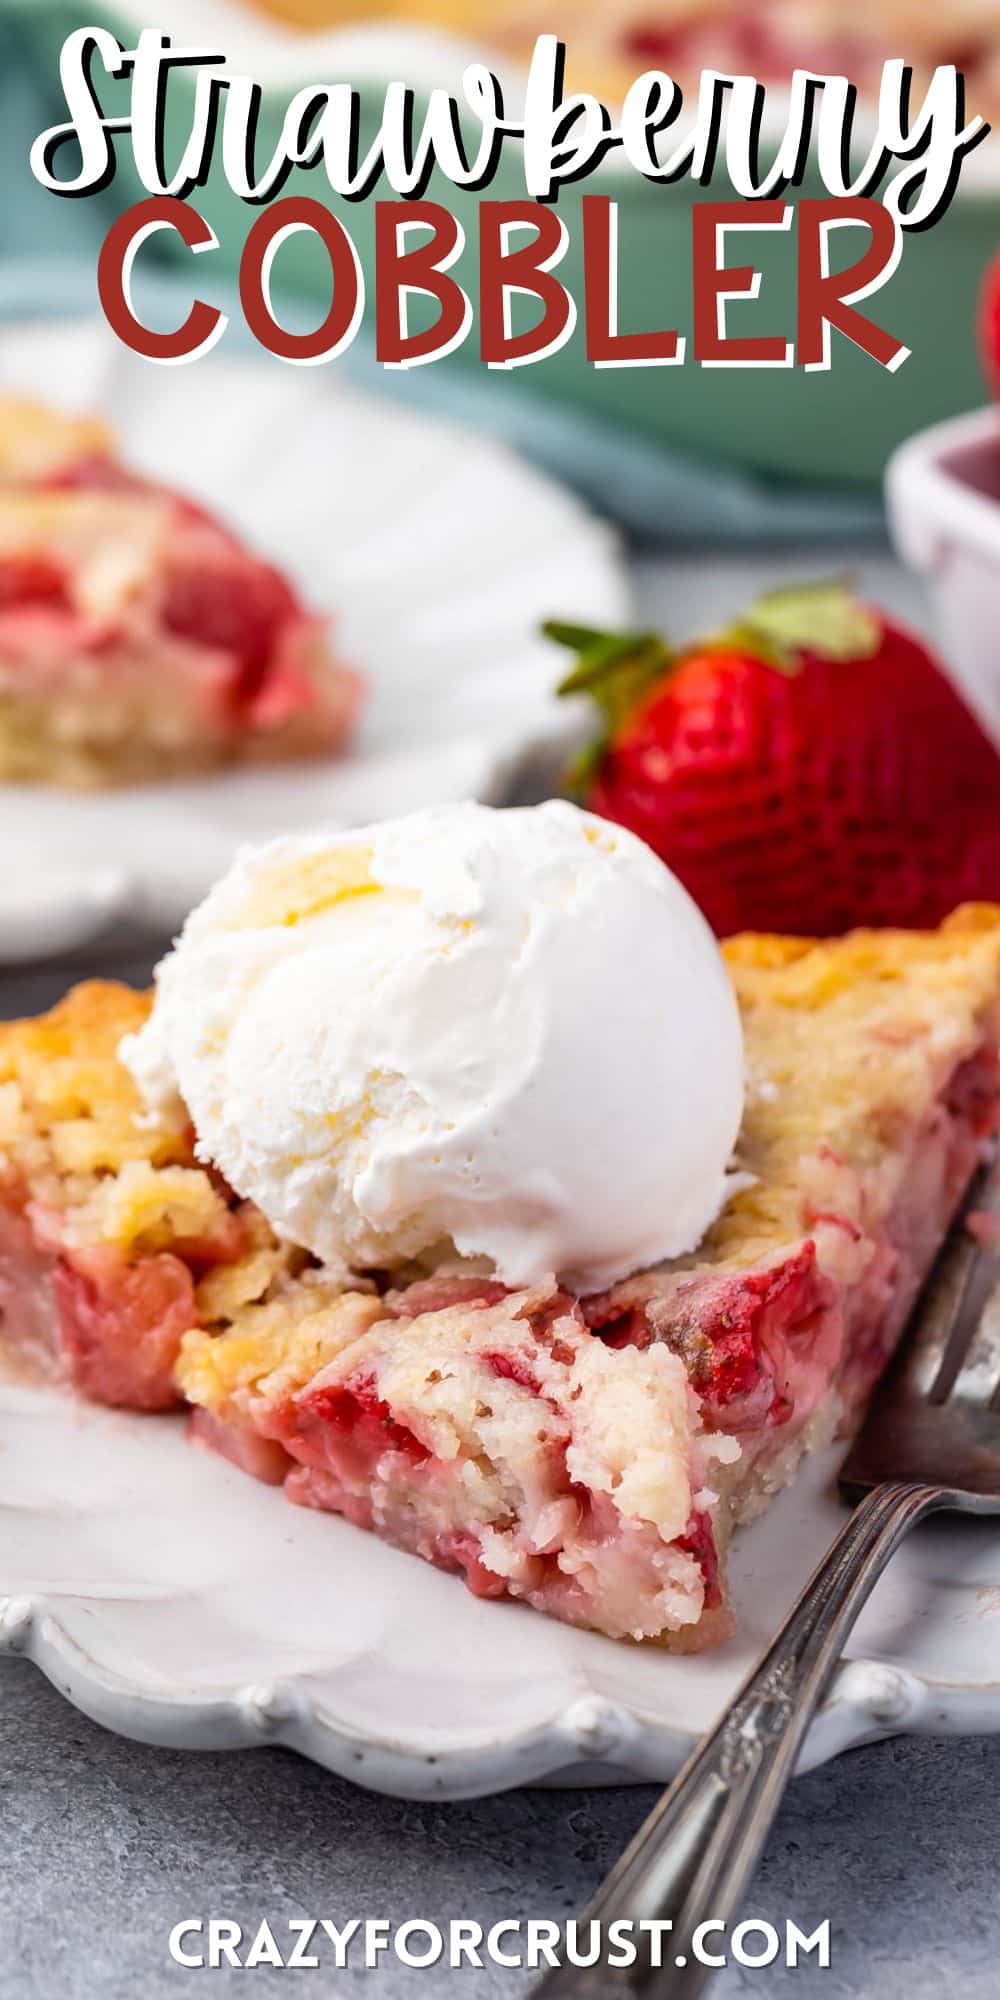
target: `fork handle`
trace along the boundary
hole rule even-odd
[[[900,1540],[923,1516],[955,1501],[944,1488],[893,1482],[873,1489],[858,1505],[793,1607],[778,1634],[715,1728],[705,1737],[590,1904],[578,1941],[585,1956],[588,1942],[587,1919],[601,1920],[602,1951],[599,1961],[589,1968],[564,1964],[548,1973],[534,1990],[535,2000],[617,2000],[636,1995],[648,2000],[693,2000],[711,1978],[711,1969],[692,1957],[692,1939],[701,1920],[727,1927],[749,1883],[773,1823],[810,1722],[828,1684],[853,1623]],[[630,1967],[610,1966],[606,1958],[608,1927],[616,1919],[631,1919],[638,1958]],[[657,1967],[653,1935],[634,1928],[643,1920],[655,1925],[669,1919],[673,1929],[658,1933],[662,1963]],[[704,1940],[708,1951],[720,1950],[721,1930]]]

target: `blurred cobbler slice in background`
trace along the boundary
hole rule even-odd
[[[98,420],[68,417],[31,402],[0,398],[0,780],[35,780],[80,789],[188,774],[221,766],[328,754],[343,744],[361,704],[362,680],[330,650],[325,620],[308,612],[282,571],[262,560],[206,509],[121,465],[110,432]]]

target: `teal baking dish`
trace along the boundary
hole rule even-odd
[[[565,348],[532,367],[489,373],[490,394],[501,400],[509,389],[597,413],[632,431],[702,458],[785,480],[858,487],[878,483],[891,450],[916,428],[965,410],[983,397],[975,334],[976,297],[984,266],[1000,245],[1000,141],[992,134],[967,162],[964,180],[946,216],[929,231],[908,235],[898,270],[867,309],[911,348],[910,358],[891,376],[837,335],[830,371],[675,368],[594,369],[586,362],[581,325]],[[374,136],[386,82],[402,76],[417,90],[455,83],[466,60],[488,56],[446,35],[383,23],[316,36],[286,33],[227,0],[173,0],[152,11],[147,0],[95,0],[84,15],[66,0],[0,0],[0,14],[16,15],[25,52],[53,101],[53,123],[59,118],[58,57],[63,38],[84,23],[107,26],[126,44],[155,17],[179,45],[221,48],[235,68],[254,74],[264,90],[258,140],[262,156],[277,143],[282,113],[292,91],[306,82],[349,81],[362,93],[362,138]],[[728,198],[725,185],[704,194],[685,184],[658,186],[607,162],[596,180],[562,189],[558,203],[571,243],[558,274],[581,303],[580,195],[597,186],[619,203],[620,323],[623,329],[668,326],[689,331],[691,314],[691,208],[693,199]],[[773,333],[795,329],[795,232],[753,237],[753,259],[764,273],[759,304],[731,307],[731,328]],[[209,298],[212,268],[231,280],[248,230],[259,212],[231,194],[218,162],[193,200],[219,239],[220,249],[197,260],[198,288]],[[320,247],[298,234],[281,249],[280,287],[303,295],[303,312],[328,295],[328,266]],[[338,211],[356,243],[371,294],[373,204],[339,202],[319,171],[292,174],[283,193],[308,193]],[[456,272],[475,298],[478,198],[434,175],[426,195],[450,207],[465,227],[467,244]],[[167,159],[182,143],[189,89],[178,73],[168,94]],[[488,194],[496,200],[524,196],[516,151],[508,150]],[[121,209],[144,194],[124,144],[112,196]],[[474,330],[462,348],[433,368],[483,374]],[[802,195],[823,195],[819,177],[807,180]],[[110,108],[116,87],[103,85],[102,101]]]

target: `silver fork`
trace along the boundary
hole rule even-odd
[[[995,1153],[974,1175],[955,1223],[919,1301],[906,1339],[839,1474],[845,1496],[858,1503],[756,1668],[743,1683],[724,1716],[700,1744],[589,1905],[583,1921],[599,1920],[603,1940],[614,1919],[631,1919],[638,1956],[632,1966],[595,1965],[553,1969],[533,1988],[534,2000],[693,2000],[712,1975],[695,1951],[698,1923],[713,1922],[705,1953],[722,1951],[720,1925],[729,1926],[756,1867],[806,1735],[856,1618],[900,1541],[917,1522],[942,1508],[976,1514],[1000,1513],[1000,1338],[991,1346],[983,1312],[1000,1275],[1000,1256],[976,1241],[965,1224],[973,1210],[1000,1217],[1000,1171]],[[657,1952],[641,1922],[673,1924]]]

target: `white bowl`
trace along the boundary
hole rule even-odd
[[[901,559],[926,577],[932,595],[938,632],[946,663],[968,702],[1000,748],[1000,413],[992,406],[923,430],[894,452],[888,466],[885,484],[891,531]]]

